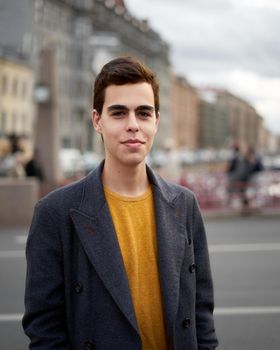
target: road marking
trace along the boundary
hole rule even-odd
[[[237,252],[251,252],[272,251],[279,251],[280,249],[280,243],[259,243],[255,244],[251,243],[249,244],[241,244],[213,245],[209,245],[209,252],[214,253],[218,253]]]
[[[280,314],[280,306],[276,306],[272,307],[236,307],[220,308],[216,308],[214,312],[215,315],[218,316],[223,315],[221,316],[228,315],[247,315],[268,314]],[[23,314],[16,313],[18,314],[0,314],[0,322],[17,322],[22,320]]]
[[[15,242],[18,244],[26,244],[27,238],[29,236],[25,235],[18,235],[14,237]]]
[[[8,250],[6,251],[0,251],[0,258],[24,258],[25,256],[25,251],[23,250]]]
[[[251,244],[235,244],[221,245],[223,244],[217,245],[209,245],[209,252],[212,253],[217,253],[240,252],[251,252],[274,251],[280,251],[280,243],[259,243],[255,244],[249,243]],[[25,251],[23,250],[8,250],[6,251],[0,251],[0,258],[21,258],[25,257]]]
[[[21,321],[23,316],[23,314],[0,314],[0,322],[8,322]]]
[[[216,308],[214,312],[215,315],[246,315],[265,314],[279,314],[280,312],[280,306],[276,306],[272,307],[240,307]]]

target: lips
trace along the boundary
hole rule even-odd
[[[136,139],[130,139],[126,140],[120,143],[127,144],[144,144],[144,141],[143,141]]]

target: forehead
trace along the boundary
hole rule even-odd
[[[116,85],[112,85],[108,86],[105,90],[105,95],[104,106],[108,107],[109,105],[118,104],[127,106],[148,105],[154,106],[154,95],[153,90],[151,85],[146,82],[142,82],[140,83],[132,84]]]

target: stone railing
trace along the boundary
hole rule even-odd
[[[0,178],[0,227],[16,227],[29,226],[31,222],[34,207],[39,198],[39,181],[35,178],[23,178],[25,179],[8,178]]]

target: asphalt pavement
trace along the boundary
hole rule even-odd
[[[206,220],[206,225],[215,291],[215,299],[216,305],[215,312],[216,328],[220,343],[219,349],[232,350],[280,350],[280,344],[280,234],[280,216],[262,216],[252,217],[235,217],[216,220]]]
[[[230,350],[280,350],[280,232],[280,215],[273,215],[254,215],[246,217],[232,216],[225,215],[219,219],[212,215],[205,215],[205,219],[215,291],[215,314],[216,328],[220,343],[219,349]],[[24,308],[23,303],[25,272],[25,264],[24,251],[28,228],[18,229],[0,229],[0,279],[1,283],[0,294],[0,350],[28,350],[28,341],[21,328],[21,319]]]

